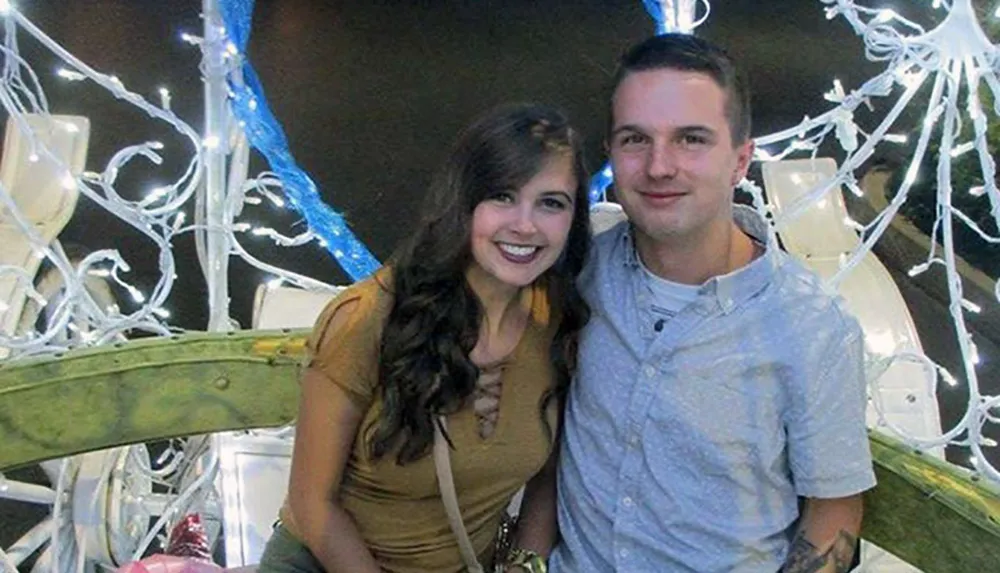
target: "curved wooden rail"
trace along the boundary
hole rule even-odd
[[[0,363],[0,470],[82,452],[176,436],[289,424],[297,413],[298,367],[305,354],[306,330],[296,331],[241,331],[229,334],[196,334],[141,340],[42,358]]]
[[[243,331],[225,334],[189,334],[168,338],[157,338],[21,361],[0,363],[0,470],[92,450],[170,437],[289,424],[296,414],[299,366],[305,356],[306,330],[289,331]],[[879,486],[865,494],[866,510],[862,536],[929,573],[995,571],[1000,563],[1000,489],[961,469],[923,455],[884,435],[872,432],[870,439]]]

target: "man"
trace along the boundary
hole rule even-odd
[[[614,81],[608,147],[615,176],[615,192],[629,219],[595,238],[592,259],[581,280],[594,313],[581,339],[580,367],[568,400],[558,480],[558,519],[563,540],[550,559],[550,571],[561,573],[644,572],[843,572],[850,566],[862,517],[861,493],[875,484],[864,422],[863,336],[856,322],[822,288],[817,278],[767,240],[766,224],[752,210],[732,204],[733,188],[745,176],[752,154],[748,89],[724,51],[689,35],[660,35],[637,45],[624,55]]]

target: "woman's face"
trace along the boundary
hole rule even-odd
[[[573,170],[572,157],[568,153],[552,156],[544,163],[542,169],[520,188],[500,192],[483,200],[474,208],[471,233],[472,271],[501,288],[511,287],[518,288],[531,284],[558,260],[564,249],[572,222],[577,183]]]

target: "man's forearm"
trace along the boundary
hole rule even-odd
[[[847,573],[852,563],[863,512],[861,495],[844,498],[830,499],[820,499],[810,498],[806,500],[802,519],[780,573]]]

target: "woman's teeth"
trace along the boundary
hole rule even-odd
[[[505,252],[514,256],[521,257],[528,256],[534,253],[540,247],[534,246],[521,246],[503,243],[499,243],[499,248]]]

